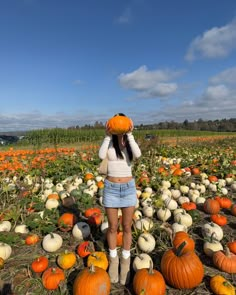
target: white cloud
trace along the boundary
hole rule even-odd
[[[176,83],[170,81],[175,78],[176,78],[182,74],[180,71],[158,70],[150,71],[145,65],[132,72],[128,73],[124,73],[120,74],[118,78],[121,86],[124,88],[132,90],[138,92],[138,96],[144,98],[156,98],[165,97],[170,95],[176,92],[178,87]]]
[[[49,115],[46,115],[39,112],[11,114],[0,114],[0,132],[11,131],[20,131],[41,129],[50,128],[66,128],[72,126],[84,126],[85,124],[89,125],[93,125],[97,121],[105,121],[106,116],[102,115],[98,115],[91,113],[87,110],[81,110],[74,114],[57,113]]]
[[[233,86],[236,87],[236,82],[235,84],[236,78],[236,67],[232,67],[234,68],[230,68],[222,72],[215,76],[210,79],[210,83],[215,84],[220,84],[222,83],[227,84],[233,87]]]
[[[205,32],[201,36],[197,36],[191,43],[185,57],[189,61],[193,61],[200,58],[220,58],[227,57],[236,47],[236,22],[235,20],[230,23],[222,27],[215,27]]]

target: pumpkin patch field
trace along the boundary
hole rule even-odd
[[[70,148],[57,146],[43,149],[17,149],[13,147],[0,152],[0,294],[13,295],[59,294],[64,295],[120,295],[124,294],[137,295],[174,295],[206,294],[236,295],[236,277],[236,136],[220,136],[184,138],[177,140],[138,140],[142,153],[142,157],[132,164],[136,184],[137,202],[133,218],[131,260],[131,279],[129,285],[111,284],[107,271],[109,266],[106,232],[108,226],[105,212],[102,203],[104,183],[104,176],[98,173],[99,160],[98,155],[98,145],[90,145]],[[118,210],[119,220],[117,239],[117,247],[120,252],[122,241],[122,212]]]

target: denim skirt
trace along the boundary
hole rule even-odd
[[[104,185],[103,199],[102,202],[104,206],[104,207],[115,208],[119,208],[136,206],[137,202],[137,198],[135,180],[133,179],[126,183],[117,183],[111,182],[105,178]]]

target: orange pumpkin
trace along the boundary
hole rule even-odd
[[[94,251],[96,252],[92,252],[88,257],[87,261],[87,265],[88,267],[92,265],[97,266],[104,269],[105,270],[107,270],[108,266],[108,261],[107,257],[105,253],[101,251]]]
[[[184,172],[182,169],[178,168],[174,170],[172,174],[172,175],[177,176],[181,176]]]
[[[221,208],[227,209],[231,208],[232,204],[231,198],[230,200],[228,197],[224,197],[216,196],[213,198],[216,199],[219,203]]]
[[[101,213],[96,213],[92,214],[92,215],[88,217],[87,223],[91,225],[95,225],[97,226],[101,224],[103,220],[103,214]]]
[[[88,218],[94,214],[96,213],[97,214],[101,214],[102,212],[100,208],[96,207],[91,207],[93,208],[89,208],[84,211],[84,215],[87,219]]]
[[[230,252],[229,248],[227,246],[225,250],[226,251],[217,251],[213,253],[213,257],[212,257],[214,265],[220,270],[225,272],[235,274],[236,272],[236,255]]]
[[[59,217],[58,222],[58,226],[61,231],[66,232],[71,230],[77,221],[77,217],[72,213],[67,212],[65,213],[64,213]]]
[[[221,208],[220,209],[220,205],[218,201],[212,198],[207,198],[203,205],[203,207],[204,211],[209,214],[218,214]]]
[[[185,246],[183,248],[182,253],[185,253],[189,251],[194,251],[195,247],[195,242],[189,235],[189,234],[183,231],[178,231],[180,232],[176,232],[173,239],[173,246],[176,250],[183,242],[185,242]]]
[[[230,211],[233,216],[236,216],[236,204],[233,204],[231,207]]]
[[[94,245],[92,241],[84,241],[80,243],[77,248],[77,254],[81,257],[83,258],[88,256],[89,255],[93,252],[95,251]]]
[[[123,242],[123,231],[118,230],[116,237],[117,237],[117,245],[118,247],[122,246]]]
[[[75,265],[76,261],[76,257],[75,253],[67,251],[65,251],[65,252],[58,255],[57,260],[58,265],[63,269],[69,269]]]
[[[227,242],[227,244],[226,244],[230,251],[231,252],[234,254],[236,254],[236,240],[232,240],[234,241]]]
[[[5,262],[3,258],[1,256],[0,259],[0,270],[4,268],[4,264]]]
[[[150,263],[150,267],[149,269],[145,268],[138,269],[134,276],[133,281],[133,288],[135,295],[145,294],[146,295],[165,295],[166,290],[166,286],[165,281],[163,275],[152,267],[152,263]]]
[[[208,175],[208,179],[211,183],[218,182],[218,178],[214,175],[210,175],[209,177]]]
[[[54,199],[59,200],[60,198],[58,194],[59,193],[52,193],[48,195],[47,199]]]
[[[88,172],[87,172],[84,177],[84,180],[87,181],[93,179],[94,179],[94,175],[92,173]]]
[[[106,124],[107,129],[108,129],[111,134],[116,134],[116,135],[120,134],[124,134],[130,131],[133,125],[133,123],[131,119],[126,116],[116,115],[108,120]]]
[[[110,278],[107,272],[103,269],[92,264],[91,265],[91,266],[85,268],[79,272],[73,284],[73,295],[79,295],[83,294],[84,295],[88,294],[105,295],[109,295],[111,287]]]
[[[191,174],[194,175],[199,175],[200,173],[200,169],[195,167],[196,168],[192,168],[191,170]]]
[[[196,203],[192,202],[185,202],[181,204],[181,207],[187,211],[196,209],[197,207]]]
[[[57,267],[51,267],[47,269],[43,272],[42,278],[42,282],[44,287],[49,290],[54,290],[58,288],[60,283],[60,282],[65,280],[65,275],[63,270]]]
[[[167,283],[175,288],[180,289],[189,289],[193,288],[197,286],[202,282],[204,275],[204,270],[202,262],[194,251],[188,251],[185,253],[181,252],[185,245],[185,241],[176,249],[172,248],[172,249],[167,250],[164,254],[161,259],[161,272],[165,279]]]
[[[45,256],[41,256],[37,258],[31,263],[31,266],[32,270],[36,273],[40,273],[47,269],[48,267],[49,262],[47,257]]]
[[[32,234],[28,235],[25,239],[25,244],[28,245],[32,245],[36,244],[39,240],[39,236],[36,234]]]
[[[221,214],[212,214],[210,217],[211,221],[221,226],[223,226],[227,224],[227,217]]]

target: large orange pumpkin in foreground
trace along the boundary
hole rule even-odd
[[[115,116],[109,119],[106,124],[107,128],[111,134],[122,134],[126,133],[132,129],[133,123],[131,119],[125,116],[121,115],[115,115]]]
[[[107,272],[103,269],[92,264],[90,267],[87,267],[83,269],[83,270],[79,272],[73,284],[73,295],[109,295],[111,287],[110,278]]]
[[[136,295],[144,294],[147,295],[165,295],[166,289],[166,284],[164,279],[161,273],[153,268],[151,263],[150,267],[149,269],[145,268],[142,268],[137,271],[134,276],[133,283],[133,288]]]
[[[177,289],[190,289],[198,286],[202,282],[204,275],[204,270],[202,262],[194,251],[190,251],[183,253],[182,251],[185,246],[185,241],[176,249],[173,248],[166,251],[162,257],[161,262],[161,272],[164,277],[165,281],[170,285]]]

